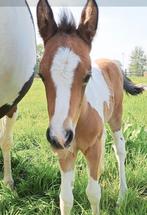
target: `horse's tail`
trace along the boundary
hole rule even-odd
[[[131,95],[135,96],[139,94],[144,93],[142,92],[146,89],[145,88],[140,86],[136,86],[125,74],[119,62],[115,60],[114,61],[115,63],[118,67],[123,76],[123,87],[125,91],[127,94],[131,94]]]
[[[144,90],[144,88],[142,87],[137,86],[127,77],[125,77],[127,76],[123,74],[124,83],[123,87],[126,92],[127,93],[128,93],[135,96],[136,95],[141,94]]]

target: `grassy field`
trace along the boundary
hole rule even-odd
[[[46,101],[44,92],[44,88],[40,80],[35,80],[32,88],[20,105],[18,119],[15,128],[14,141],[15,143],[12,152],[12,160],[13,174],[15,182],[15,190],[12,191],[5,187],[2,182],[3,172],[3,161],[1,151],[0,154],[0,215],[59,215],[59,196],[60,176],[57,159],[52,153],[46,140],[45,134],[48,123],[48,119],[46,105]],[[143,215],[147,214],[147,162],[146,158],[147,148],[147,91],[142,95],[137,97],[125,96],[124,103],[124,120],[123,127],[124,133],[127,143],[127,152],[126,169],[129,192],[120,208],[115,207],[118,194],[118,176],[117,165],[112,148],[112,140],[109,129],[107,129],[107,137],[105,163],[105,170],[100,180],[102,188],[101,211],[101,215]],[[74,207],[72,211],[72,215],[90,215],[91,213],[90,206],[85,194],[85,191],[87,183],[87,177],[86,164],[81,154],[79,154],[76,167],[76,176],[74,192],[75,201],[74,202]],[[147,83],[147,79],[133,79],[137,82],[142,82]]]

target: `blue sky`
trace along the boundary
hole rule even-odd
[[[129,57],[133,48],[136,46],[141,46],[147,54],[147,7],[100,7],[99,25],[98,29],[97,34],[93,43],[93,46],[91,54],[92,58],[106,58],[117,59],[121,61],[125,68],[127,68],[129,61]],[[77,23],[79,22],[81,12],[82,8],[80,7],[73,7],[70,8],[73,13]],[[54,8],[55,17],[57,18],[59,13],[60,8]],[[36,18],[35,9],[36,8],[32,7],[33,16],[36,24]],[[38,29],[37,31],[37,42],[41,44],[41,40],[38,33]],[[37,29],[37,25],[36,28]]]

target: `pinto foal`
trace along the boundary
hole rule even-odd
[[[127,190],[124,164],[126,155],[124,138],[121,129],[123,91],[123,84],[128,92],[132,94],[138,94],[143,90],[134,86],[131,82],[123,76],[120,68],[116,63],[108,60],[98,60],[92,65],[89,55],[92,41],[97,29],[98,17],[98,8],[95,0],[88,0],[86,5],[82,12],[81,21],[77,29],[72,17],[70,21],[65,14],[62,17],[59,25],[56,24],[51,7],[46,0],[40,0],[37,7],[37,11],[38,25],[41,37],[43,38],[45,49],[44,55],[40,65],[40,75],[45,85],[49,116],[50,120],[50,126],[47,130],[47,139],[51,144],[53,149],[59,157],[59,161],[61,170],[61,181],[60,204],[61,215],[69,215],[73,205],[72,183],[74,179],[74,164],[79,150],[83,153],[87,161],[89,169],[89,179],[86,191],[94,215],[99,214],[99,204],[101,196],[101,189],[98,180],[101,173],[103,156],[104,152],[105,136],[104,122],[108,122],[113,133],[115,143],[114,147],[119,166],[120,188],[119,198],[122,198]]]
[[[12,187],[13,185],[13,180],[11,170],[11,159],[10,152],[12,143],[13,129],[16,119],[17,105],[27,92],[31,86],[33,81],[34,73],[34,69],[36,62],[36,49],[35,32],[31,15],[29,8],[25,0],[20,0],[19,3],[21,7],[16,7],[16,0],[7,0],[6,5],[9,5],[9,7],[0,7],[0,148],[1,146],[4,162],[4,183]]]

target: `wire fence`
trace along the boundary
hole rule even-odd
[[[130,71],[126,71],[124,72],[126,76],[132,76],[143,77],[147,77],[147,73],[145,72],[146,73],[139,72],[141,73],[137,72],[139,73],[128,72]]]

